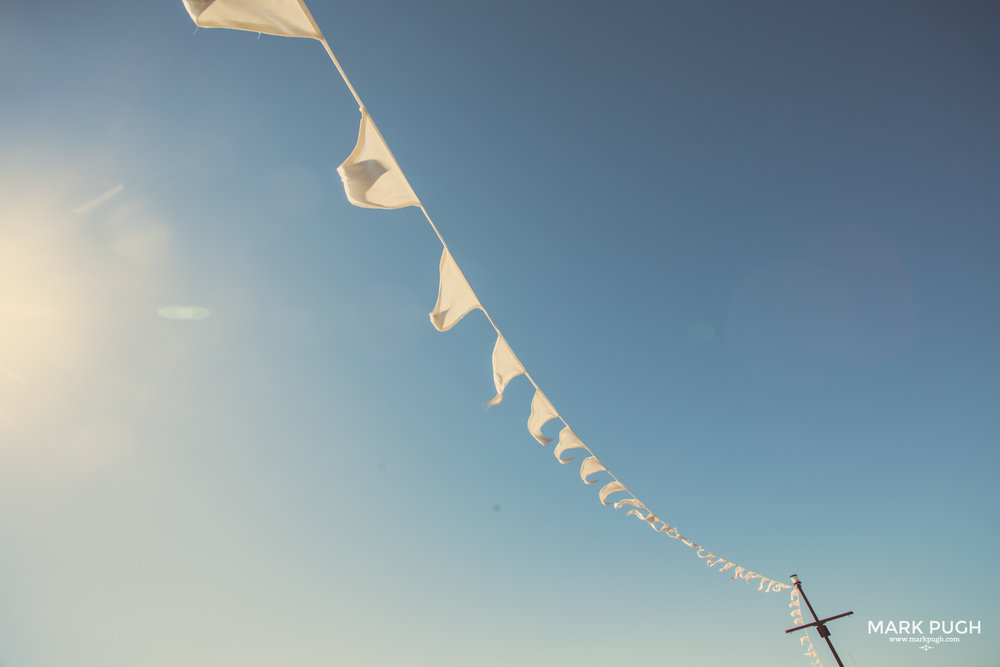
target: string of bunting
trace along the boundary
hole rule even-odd
[[[519,360],[464,276],[439,231],[405,177],[366,107],[344,71],[302,0],[182,0],[193,21],[198,27],[235,29],[281,36],[310,38],[320,41],[358,104],[361,118],[356,147],[338,168],[348,201],[357,206],[378,209],[419,208],[442,244],[439,272],[440,280],[437,300],[430,316],[431,323],[439,331],[448,331],[472,310],[481,310],[497,334],[492,356],[493,376],[496,394],[486,405],[498,405],[508,384],[522,374],[534,388],[527,425],[528,431],[543,447],[553,440],[543,436],[542,427],[555,419],[562,423],[553,453],[560,464],[576,461],[576,456],[563,457],[565,453],[580,450],[580,478],[588,486],[599,482],[598,474],[606,476],[598,494],[599,502],[615,509],[627,509],[626,513],[689,548],[711,569],[730,574],[732,579],[757,583],[757,591],[774,592],[791,589],[793,613],[797,624],[802,624],[797,591],[794,587],[758,573],[706,549],[684,536],[668,522],[658,516],[605,467],[594,453],[573,431]],[[817,656],[809,641],[808,657]],[[803,635],[803,646],[809,639]],[[813,667],[821,667],[817,659]]]
[[[791,600],[788,606],[793,610],[789,613],[793,620],[793,625],[802,625],[805,623],[802,616],[799,588],[793,586],[791,592]],[[800,636],[800,642],[801,646],[806,648],[804,655],[811,659],[811,663],[812,667],[822,667],[822,663],[818,655],[808,634],[807,630],[803,629]]]

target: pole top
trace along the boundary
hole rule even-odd
[[[792,574],[791,573],[790,578],[794,585],[795,584],[799,584],[800,580],[797,574]]]

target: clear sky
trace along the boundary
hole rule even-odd
[[[709,570],[684,546],[607,507],[524,428],[532,391],[522,377],[490,411],[492,330],[478,311],[445,334],[431,328],[440,245],[418,210],[372,211],[349,205],[335,169],[354,146],[360,116],[355,103],[318,42],[195,28],[179,0],[156,2],[38,0],[0,8],[0,667],[226,667],[350,665],[729,665],[803,667],[810,662],[789,636],[788,599]],[[856,613],[832,627],[847,665],[1000,666],[998,491],[1000,329],[1000,12],[989,2],[863,2],[313,2],[311,10],[468,279],[520,358],[573,429],[647,505],[705,548],[782,582],[797,571],[820,614]],[[982,634],[924,652],[867,632],[867,620],[979,620]]]

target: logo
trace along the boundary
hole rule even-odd
[[[955,620],[900,619],[898,620],[867,620],[867,631],[869,635],[883,635],[891,643],[915,645],[922,651],[927,652],[943,644],[960,643],[963,637],[978,636],[982,631],[981,620]]]

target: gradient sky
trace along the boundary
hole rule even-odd
[[[357,139],[358,108],[318,42],[195,28],[179,1],[86,3],[40,0],[0,10],[0,667],[226,667],[350,665],[686,665],[807,666],[798,642],[789,636],[788,599],[706,569],[688,548],[610,509],[525,431],[531,385],[518,378],[490,411],[492,330],[478,311],[443,335],[430,326],[441,246],[417,209],[374,211],[351,207],[335,171]],[[1000,666],[997,489],[1000,377],[1000,46],[1000,12],[989,3],[581,2],[311,2],[311,10],[468,279],[519,357],[575,431],[648,506],[704,547],[777,580],[797,571],[819,613],[856,612],[832,628],[846,665]],[[925,652],[866,633],[867,619],[979,619],[983,634]],[[168,319],[171,305],[204,309],[202,319]]]

